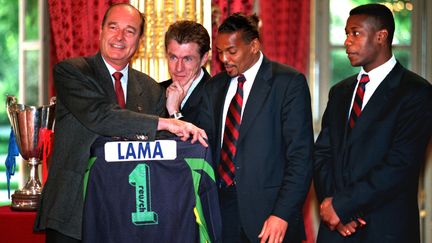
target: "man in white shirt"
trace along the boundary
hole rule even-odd
[[[395,27],[392,13],[386,6],[378,4],[367,4],[352,9],[346,24],[346,52],[352,66],[361,66],[360,73],[341,81],[330,90],[328,104],[322,120],[322,128],[315,145],[314,178],[315,189],[320,203],[321,222],[317,242],[420,242],[418,205],[417,198],[419,172],[424,159],[425,150],[432,132],[432,87],[426,80],[406,69],[396,60],[392,53],[392,41]]]
[[[222,242],[300,242],[305,236],[302,212],[302,207],[309,188],[312,174],[312,157],[313,139],[310,98],[307,82],[303,74],[288,66],[270,60],[262,54],[257,16],[246,16],[238,13],[230,16],[219,26],[216,41],[218,57],[224,65],[225,71],[218,74],[208,81],[204,88],[203,104],[200,113],[200,125],[208,135],[214,159],[218,166],[217,170],[222,221]]]
[[[138,9],[127,3],[121,3],[110,6],[104,16],[100,31],[100,52],[93,56],[68,59],[57,64],[54,68],[54,80],[57,94],[55,136],[53,152],[48,178],[42,192],[39,209],[34,227],[36,231],[46,230],[47,242],[81,242],[82,232],[84,197],[84,180],[91,154],[91,146],[101,138],[110,137],[147,141],[155,139],[157,131],[168,131],[179,136],[183,141],[191,137],[193,142],[198,141],[206,146],[205,137],[205,132],[190,123],[174,119],[164,118],[166,115],[164,90],[149,76],[130,67],[129,62],[137,49],[144,32],[144,18]]]
[[[200,24],[193,21],[184,20],[178,21],[171,25],[165,35],[165,41],[166,55],[168,62],[168,70],[172,79],[160,83],[166,88],[167,102],[167,109],[170,116],[174,118],[181,118],[186,121],[196,124],[202,97],[202,89],[206,81],[211,78],[204,66],[207,62],[210,48],[210,37],[206,29]]]

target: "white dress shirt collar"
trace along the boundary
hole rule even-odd
[[[361,67],[361,69],[358,75],[357,79],[360,80],[361,76],[365,74],[369,75],[370,82],[382,82],[384,79],[390,72],[394,67],[395,66],[397,61],[396,61],[394,54],[388,61],[372,70],[368,72],[365,71],[363,67]]]
[[[260,55],[258,61],[251,67],[243,73],[247,81],[245,84],[245,86],[247,82],[252,81],[249,83],[253,83],[261,65],[263,60],[263,55],[261,51],[260,50]]]
[[[361,66],[361,69],[357,77],[357,80],[361,80],[360,79],[363,74],[367,74],[369,77],[370,81],[366,84],[365,89],[365,91],[362,104],[362,111],[378,87],[391,71],[393,69],[397,62],[394,56],[392,56],[388,61],[372,70],[368,72],[366,72]],[[354,100],[356,91],[357,90],[358,82],[357,83],[353,92],[350,109],[350,113],[351,111]]]
[[[120,81],[121,81],[122,88],[124,92],[123,92],[125,97],[125,101],[127,101],[127,94],[128,76],[128,70],[129,64],[128,64],[121,70],[117,72],[121,72],[123,75]],[[118,71],[105,61],[105,59],[102,57],[103,60],[105,64],[108,69],[113,83],[113,87],[115,87],[115,81],[113,76],[111,75],[116,72]]]

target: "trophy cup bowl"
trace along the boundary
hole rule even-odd
[[[19,211],[32,211],[37,210],[39,203],[42,187],[38,174],[38,167],[41,162],[46,143],[47,136],[40,136],[44,130],[52,130],[55,122],[55,97],[52,98],[49,105],[40,106],[40,107],[17,104],[17,99],[13,96],[7,96],[6,104],[7,112],[16,140],[20,153],[23,159],[26,160],[30,170],[29,176],[24,187],[20,190],[16,190],[12,197],[11,209]]]

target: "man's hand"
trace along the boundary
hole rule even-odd
[[[345,237],[355,233],[358,226],[357,222],[356,221],[352,221],[345,225],[344,225],[341,223],[340,223],[336,226],[336,230],[343,236]]]
[[[272,215],[270,215],[268,219],[265,221],[262,229],[258,237],[258,238],[262,238],[261,239],[260,243],[266,243],[264,242],[273,243],[277,243],[282,242],[285,236],[287,228],[288,228],[288,222],[276,216]]]
[[[171,115],[175,113],[180,111],[181,102],[182,102],[186,95],[187,90],[184,90],[183,87],[176,82],[174,82],[167,88],[166,92],[166,96],[167,98],[166,103],[166,107],[169,114]]]
[[[332,231],[336,229],[336,226],[340,223],[340,219],[336,213],[333,207],[332,202],[332,197],[330,197],[324,199],[320,206],[320,216],[322,220]]]
[[[355,233],[357,229],[364,227],[366,225],[366,221],[365,221],[361,218],[357,218],[357,220],[354,220],[345,225],[344,225],[341,223],[339,223],[336,227],[337,231],[343,236],[345,237],[351,235]]]
[[[165,130],[170,132],[181,138],[182,141],[187,141],[191,136],[192,138],[191,142],[194,143],[198,140],[204,147],[208,147],[208,145],[206,141],[207,137],[207,136],[204,130],[197,127],[191,123],[180,120],[163,118],[159,118],[159,120],[157,130]]]

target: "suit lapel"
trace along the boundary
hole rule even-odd
[[[261,109],[263,105],[266,101],[268,95],[271,89],[272,71],[272,66],[270,61],[265,57],[264,57],[260,68],[256,76],[250,93],[244,109],[241,125],[240,127],[238,143],[240,143],[254,121]]]
[[[398,62],[396,65],[377,88],[364,108],[354,127],[351,132],[350,142],[354,141],[358,136],[362,135],[365,130],[377,119],[382,112],[383,108],[386,107],[387,102],[389,98],[393,92],[394,88],[398,86],[404,71],[401,65]]]
[[[132,71],[131,67],[129,65],[128,75],[127,96],[126,108],[133,111],[142,112],[146,110],[148,110],[143,106],[148,102],[145,102],[145,97],[143,97],[143,91],[141,85],[139,85],[139,82],[137,78]]]
[[[203,88],[206,81],[210,79],[210,75],[209,74],[206,70],[205,68],[202,68],[204,72],[204,74],[200,81],[193,91],[184,105],[181,112],[188,113],[190,109],[197,109],[197,107],[195,107],[199,101],[200,96],[201,97],[200,93],[201,93]]]
[[[357,75],[355,75],[343,81],[342,81],[341,85],[344,85],[341,88],[340,95],[338,92],[335,96],[335,106],[334,118],[332,118],[335,124],[333,131],[336,135],[333,137],[336,139],[335,144],[340,152],[336,155],[337,157],[334,161],[343,161],[342,166],[338,167],[339,172],[338,170],[335,174],[335,180],[339,181],[343,179],[339,175],[344,174],[342,173],[345,163],[345,148],[347,144],[346,142],[349,136],[348,123],[349,112],[351,104],[352,97],[357,81]]]
[[[145,111],[144,103],[146,104],[145,100],[142,96],[143,92],[141,85],[139,85],[139,81],[132,71],[131,67],[129,66],[128,74],[127,97],[126,104],[126,108],[133,111],[141,112]],[[96,72],[95,73],[95,79],[100,82],[100,84],[103,88],[108,96],[110,100],[113,104],[117,104],[117,100],[113,83],[111,76],[108,69],[105,64],[100,53],[99,53],[91,58],[94,64]]]
[[[346,141],[349,127],[348,124],[348,119],[351,106],[352,97],[357,81],[357,75],[356,75],[349,78],[348,81],[343,88],[341,99],[337,104],[339,107],[336,109],[341,112],[336,113],[338,117],[335,118],[336,122],[336,127],[342,128],[344,129],[338,129],[335,131],[339,134],[335,137],[342,138],[344,139],[341,141]]]
[[[108,69],[105,64],[100,53],[100,52],[94,56],[89,59],[93,61],[95,69],[95,73],[94,77],[97,82],[100,82],[100,84],[105,91],[108,95],[109,98],[112,103],[117,103],[117,99],[116,96],[112,79]]]

